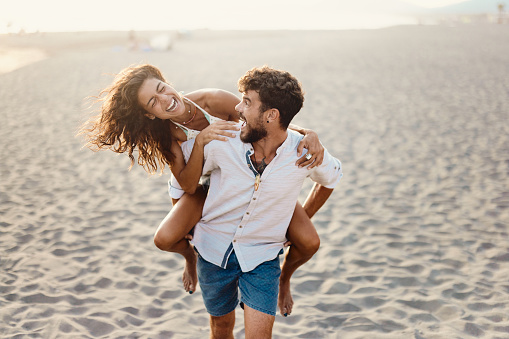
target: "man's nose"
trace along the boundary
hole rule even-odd
[[[240,103],[235,106],[235,110],[239,113],[241,112],[240,106],[241,108],[241,103]]]

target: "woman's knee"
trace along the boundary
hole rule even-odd
[[[304,244],[302,248],[302,250],[306,255],[313,256],[318,250],[320,246],[320,239],[317,233],[309,237]]]
[[[168,228],[166,227],[162,227],[160,226],[154,235],[154,243],[157,248],[164,251],[171,251],[172,247],[179,241],[182,239],[176,239],[173,235],[175,234],[171,232],[170,233]]]
[[[303,256],[311,258],[318,250],[320,246],[320,239],[317,233],[309,234],[304,238],[300,237],[296,239],[291,239],[292,246]]]
[[[164,238],[160,233],[158,229],[154,235],[154,243],[157,248],[161,250],[166,250],[166,241],[165,243]]]

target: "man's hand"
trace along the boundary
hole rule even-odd
[[[299,144],[297,150],[297,154],[300,158],[303,152],[303,150],[305,147],[308,151],[305,156],[301,157],[296,163],[297,166],[302,167],[309,166],[308,170],[313,168],[322,164],[324,156],[324,148],[319,139],[317,134],[311,130],[306,130],[304,137]],[[310,156],[309,158],[308,153]]]

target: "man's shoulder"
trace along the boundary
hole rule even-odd
[[[289,137],[295,142],[296,141],[297,143],[305,136],[300,133],[296,131],[289,129],[287,129]]]
[[[236,136],[234,137],[228,137],[226,141],[218,140],[213,140],[206,145],[205,147],[209,152],[217,150],[223,152],[230,150],[235,150],[242,149],[242,148],[244,144],[240,139],[240,131],[230,131]]]
[[[290,149],[297,149],[298,145],[303,138],[305,136],[293,130],[289,129],[287,130],[288,134],[288,138],[287,142],[288,142],[287,148]]]

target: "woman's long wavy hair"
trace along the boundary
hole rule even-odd
[[[138,91],[146,79],[153,78],[166,82],[162,74],[155,66],[145,65],[130,66],[121,71],[115,78],[113,83],[99,94],[97,101],[102,103],[100,113],[86,122],[82,127],[80,133],[86,136],[87,141],[86,146],[95,151],[108,148],[117,153],[127,153],[131,161],[131,169],[135,162],[134,151],[138,151],[137,163],[151,174],[156,173],[159,168],[162,173],[166,164],[170,166],[174,160],[174,156],[170,151],[172,139],[169,121],[156,118],[152,120],[145,117],[146,111],[138,104]]]

